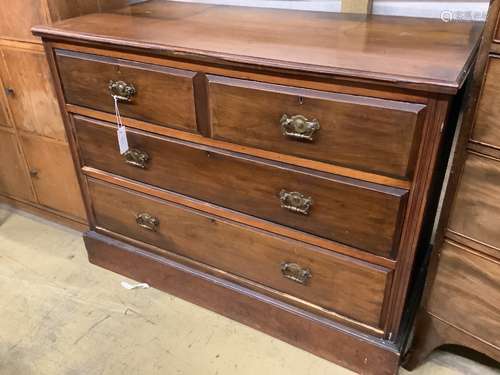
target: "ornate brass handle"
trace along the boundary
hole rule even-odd
[[[280,193],[280,197],[281,207],[289,210],[293,212],[305,215],[308,215],[313,204],[312,197],[305,196],[301,193],[297,192],[288,192],[283,189]]]
[[[313,136],[316,131],[320,130],[320,125],[318,119],[308,120],[304,115],[295,115],[290,117],[286,114],[284,114],[281,119],[280,122],[283,135],[300,140],[314,141]]]
[[[146,168],[146,165],[150,158],[148,154],[145,152],[137,149],[131,148],[133,149],[130,149],[124,154],[125,162],[136,167],[144,169]]]
[[[111,96],[115,97],[120,101],[130,102],[137,92],[134,86],[123,81],[116,81],[110,80],[108,88]]]
[[[285,262],[281,264],[281,272],[284,277],[294,281],[303,285],[306,285],[308,281],[312,276],[311,271],[307,268],[303,268],[295,263]]]
[[[160,223],[159,219],[155,217],[148,213],[138,213],[136,216],[136,222],[139,226],[143,228],[151,231],[156,232],[158,227]]]

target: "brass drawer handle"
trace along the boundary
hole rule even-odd
[[[283,189],[280,193],[280,197],[281,207],[291,211],[297,213],[305,215],[309,215],[310,210],[313,204],[312,197],[306,196],[299,192],[288,192]]]
[[[160,223],[159,219],[153,216],[148,213],[140,213],[136,215],[136,222],[139,226],[143,228],[151,231],[156,232],[158,227]]]
[[[300,140],[314,141],[313,136],[316,131],[320,130],[320,125],[318,119],[309,120],[303,115],[288,116],[287,114],[284,114],[281,119],[280,122],[283,135]]]
[[[139,168],[145,169],[146,165],[150,158],[148,154],[146,152],[136,149],[132,148],[127,151],[124,155],[125,161],[126,163],[136,167]]]
[[[110,80],[108,88],[110,92],[111,96],[121,101],[130,102],[137,92],[134,86],[123,81],[116,81]]]
[[[301,284],[306,285],[312,276],[311,271],[307,268],[303,268],[295,263],[285,262],[281,264],[281,272],[284,277]]]

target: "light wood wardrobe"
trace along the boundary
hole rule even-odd
[[[81,228],[86,226],[87,220],[60,113],[48,66],[41,41],[32,35],[30,30],[33,25],[45,24],[126,4],[126,0],[14,0],[0,9],[0,201],[18,207],[26,209],[71,226]]]

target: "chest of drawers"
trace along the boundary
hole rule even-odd
[[[395,374],[406,335],[406,309],[416,259],[426,248],[437,198],[429,193],[439,184],[442,174],[437,165],[446,154],[447,136],[455,125],[447,119],[453,99],[466,78],[479,36],[480,24],[383,17],[370,17],[190,4],[151,0],[115,11],[76,18],[48,27],[36,27],[33,32],[43,38],[56,82],[91,224],[85,240],[91,262],[139,280],[204,306],[362,373]],[[122,156],[118,150],[114,95],[126,128],[129,150]]]

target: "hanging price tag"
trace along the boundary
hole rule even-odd
[[[117,131],[119,148],[120,152],[121,155],[125,154],[129,149],[127,137],[126,130],[125,126],[119,126]]]
[[[117,122],[118,129],[117,131],[118,143],[121,156],[122,155],[126,153],[129,149],[128,141],[127,136],[126,129],[122,122],[118,104],[118,100],[117,96],[113,96],[114,101],[116,118]]]

